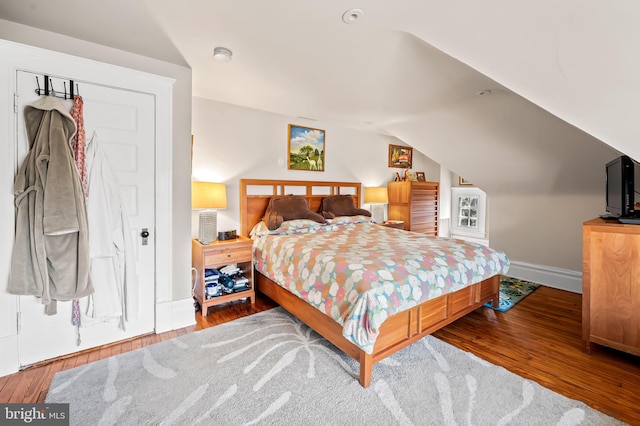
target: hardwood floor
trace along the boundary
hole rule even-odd
[[[535,381],[548,388],[573,399],[581,400],[594,408],[632,425],[640,425],[640,358],[594,345],[591,355],[581,351],[581,295],[545,287],[541,287],[505,314],[486,308],[481,308],[435,333],[436,337],[522,376]],[[0,402],[43,402],[53,375],[59,371],[132,350],[274,307],[274,302],[259,294],[254,307],[247,302],[239,301],[210,308],[206,317],[196,314],[197,324],[191,327],[158,335],[149,335],[88,351],[33,367],[12,375],[0,377]]]

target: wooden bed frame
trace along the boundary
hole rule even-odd
[[[360,363],[359,383],[365,388],[370,385],[373,364],[439,329],[490,301],[497,307],[499,302],[499,276],[497,275],[452,293],[446,294],[394,315],[387,319],[382,325],[372,353],[368,354],[342,336],[342,327],[331,318],[261,274],[256,272],[254,281],[258,289],[330,342]],[[305,196],[312,211],[317,211],[323,198],[329,195],[352,195],[358,207],[360,203],[361,184],[352,182],[331,182],[240,179],[241,234],[247,236],[254,225],[261,221],[271,196],[292,194]]]

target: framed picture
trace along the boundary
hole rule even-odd
[[[473,185],[472,183],[464,179],[463,177],[459,176],[459,185]]]
[[[405,168],[410,169],[412,166],[412,154],[413,148],[405,146],[393,145],[389,145],[389,155],[388,166],[391,167]]]
[[[289,124],[288,129],[288,169],[295,170],[324,171],[325,165],[325,132],[324,130]]]
[[[416,175],[417,181],[425,182],[426,181],[425,174],[424,172],[416,172]]]

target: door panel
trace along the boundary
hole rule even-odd
[[[71,323],[72,302],[58,302],[58,313],[53,316],[46,316],[39,299],[31,296],[19,296],[21,327],[19,337],[20,365],[24,366],[55,357],[154,331],[155,271],[154,257],[155,191],[154,148],[155,144],[154,123],[155,100],[153,95],[87,83],[78,83],[79,92],[84,102],[84,125],[87,141],[95,135],[118,179],[122,200],[128,215],[136,253],[139,288],[138,319],[126,324],[126,330],[121,329],[118,322],[107,322],[80,328],[80,345],[77,338],[76,329]],[[36,73],[17,71],[18,108],[18,162],[21,163],[28,150],[23,115],[24,106],[34,101],[39,97],[34,93]],[[143,246],[140,234],[143,228],[148,228],[150,232],[148,244]],[[53,88],[63,90],[63,80],[53,78]],[[62,101],[70,110],[73,101]],[[43,78],[40,74],[40,85]]]

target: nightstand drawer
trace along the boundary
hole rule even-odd
[[[219,249],[215,251],[204,253],[204,263],[205,267],[217,265],[223,265],[231,263],[244,262],[252,261],[252,255],[251,250],[249,250],[245,247],[234,247],[227,249]]]

